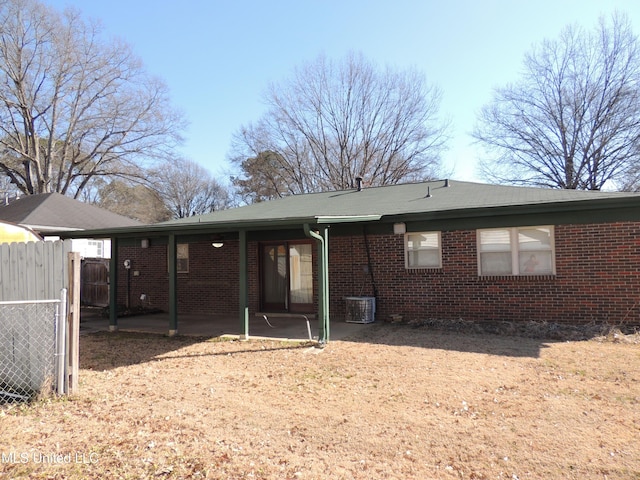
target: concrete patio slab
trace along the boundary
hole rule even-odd
[[[178,315],[178,335],[210,337],[230,336],[241,337],[241,325],[238,315]],[[309,340],[307,324],[304,318],[269,317],[268,322],[261,316],[249,317],[249,338],[260,338],[284,340],[305,341]],[[118,331],[141,332],[167,335],[169,331],[169,316],[166,312],[146,315],[141,315],[118,318]],[[100,310],[83,309],[81,313],[81,320],[80,331],[81,335],[101,331],[109,331],[109,320],[102,315]],[[330,340],[341,340],[357,334],[375,324],[359,324],[336,320],[330,322]],[[310,318],[309,323],[312,339],[317,341],[319,329],[317,320]]]

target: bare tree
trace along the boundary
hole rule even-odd
[[[172,218],[172,214],[168,209],[156,191],[141,183],[118,179],[112,179],[108,182],[101,182],[99,178],[90,190],[84,189],[82,196],[82,200],[110,211],[139,221],[143,223],[154,223],[166,221]]]
[[[83,20],[77,11],[66,10],[62,15],[36,0],[5,0],[0,3],[0,169],[25,195],[56,191],[77,198],[93,177],[130,177],[145,160],[165,157],[178,139],[183,125],[181,117],[170,107],[166,88],[161,81],[146,74],[141,63],[124,42],[105,42],[97,25]]]
[[[155,189],[174,218],[183,218],[207,213],[228,208],[231,202],[228,190],[214,179],[211,173],[194,161],[179,159],[165,162],[159,169],[150,172],[150,180]]]
[[[282,83],[271,85],[266,96],[268,111],[257,123],[244,127],[235,135],[231,158],[248,178],[256,173],[247,167],[246,159],[257,159],[266,152],[270,152],[269,168],[275,168],[284,181],[286,191],[277,190],[278,195],[348,188],[352,186],[356,177],[364,177],[370,185],[394,184],[403,181],[435,177],[440,167],[439,156],[446,141],[446,123],[437,120],[441,94],[437,88],[427,85],[424,76],[413,70],[397,71],[390,68],[380,70],[361,55],[351,54],[340,62],[332,62],[322,56],[296,70],[291,78]]]
[[[546,40],[525,57],[523,76],[519,82],[496,90],[492,102],[483,108],[473,135],[493,156],[482,165],[485,176],[494,181],[570,189],[600,189],[608,182],[625,178],[638,162],[638,149],[640,145],[640,55],[639,43],[626,16],[615,14],[609,23],[601,17],[598,27],[591,32],[575,27],[567,27],[557,40]]]

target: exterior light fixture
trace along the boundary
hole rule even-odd
[[[215,234],[210,237],[212,244],[211,242],[212,247],[216,248],[220,248],[223,247],[224,243],[224,236],[219,234]]]
[[[401,222],[402,223],[395,223],[393,226],[393,230],[394,234],[402,234],[406,233],[406,224]]]

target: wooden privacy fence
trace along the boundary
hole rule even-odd
[[[60,299],[61,291],[67,289],[69,298],[66,326],[66,365],[65,382],[68,386],[65,391],[72,394],[77,387],[78,377],[80,305],[80,254],[71,252],[71,240],[53,242],[45,241],[4,244],[0,244],[0,302],[8,302],[43,301]],[[31,321],[29,315],[20,322]]]
[[[68,259],[68,254],[71,250],[71,241],[64,241],[48,242],[43,241],[35,242],[0,244],[0,301],[47,300],[59,298],[61,288],[69,288]]]
[[[109,259],[82,259],[81,276],[81,301],[83,305],[91,306],[104,307],[109,306]]]

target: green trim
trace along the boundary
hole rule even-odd
[[[340,224],[331,226],[331,234],[335,237],[356,235],[361,236],[363,233],[363,225],[366,225],[367,234],[393,234],[393,223],[381,222],[375,222],[364,224],[360,223],[356,224]]]
[[[177,235],[181,236],[208,234],[224,234],[241,230],[266,231],[277,229],[298,228],[305,223],[315,224],[317,217],[304,217],[269,219],[257,219],[222,222],[181,224],[177,223],[164,223],[139,226],[59,232],[54,233],[64,238],[107,238],[115,236],[119,238],[132,238],[136,239],[161,237],[168,235]]]
[[[110,330],[116,330],[118,323],[118,308],[117,301],[119,254],[118,256],[119,240],[116,238],[111,238],[111,255],[109,273],[109,303],[110,307],[109,312],[109,322]]]
[[[318,311],[319,333],[319,343],[322,347],[329,341],[330,337],[329,304],[330,304],[329,291],[329,263],[328,234],[329,230],[328,226],[323,227],[320,234],[312,231],[309,224],[304,224],[304,232],[308,237],[316,240],[318,251]]]
[[[239,235],[239,314],[241,331],[244,339],[249,339],[249,316],[248,293],[248,265],[247,242],[247,232],[244,230],[240,230]]]
[[[383,215],[356,215],[354,216],[320,216],[316,217],[316,224],[329,224],[352,223],[379,221]]]
[[[543,224],[548,225],[607,223],[622,221],[640,221],[640,208],[635,206],[621,205],[618,201],[594,208],[587,205],[580,205],[584,208],[575,209],[566,204],[555,204],[553,208],[544,208],[540,206],[497,207],[493,209],[483,209],[482,215],[477,211],[473,217],[469,212],[457,212],[463,215],[453,215],[454,212],[426,215],[412,215],[394,217],[394,222],[403,222],[407,224],[407,231],[442,230],[462,230],[516,226],[539,225]]]
[[[168,240],[168,266],[169,288],[169,328],[170,334],[176,334],[178,326],[177,305],[178,301],[177,288],[177,243],[175,234],[170,234]]]
[[[378,221],[383,217],[380,215],[358,215],[354,216],[322,216],[242,220],[226,222],[198,223],[163,223],[140,226],[87,230],[58,233],[65,238],[85,238],[89,236],[96,238],[115,236],[126,239],[134,243],[138,240],[144,238],[157,238],[169,235],[179,235],[181,239],[206,234],[222,234],[235,233],[241,230],[251,230],[255,232],[292,229],[305,224],[319,224],[352,223]]]
[[[297,229],[276,229],[267,231],[263,230],[247,232],[249,241],[253,241],[264,242],[273,241],[275,242],[280,241],[299,240],[303,240],[307,238],[299,225]]]

